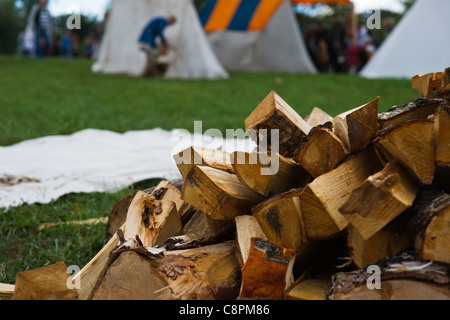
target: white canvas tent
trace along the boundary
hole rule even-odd
[[[207,34],[209,40],[213,49],[223,66],[230,71],[274,72],[309,73],[316,73],[317,71],[310,57],[300,33],[290,1],[284,1],[263,30],[246,32],[229,30],[212,32]]]
[[[92,71],[104,73],[120,73],[135,76],[143,75],[146,65],[146,54],[139,49],[138,39],[143,29],[154,16],[163,16],[174,15],[178,18],[176,23],[166,28],[164,34],[168,41],[171,48],[168,58],[170,62],[164,77],[171,78],[220,78],[228,76],[209,45],[195,9],[191,0],[114,0],[112,5],[99,53],[98,60],[92,67]]]
[[[450,29],[450,0],[416,0],[415,4],[409,10],[380,47],[373,57],[361,71],[359,75],[369,78],[410,78],[418,74],[424,74],[432,72],[443,71],[445,68],[450,66],[450,45],[448,32]]]

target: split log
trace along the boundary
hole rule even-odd
[[[379,231],[368,239],[364,239],[354,227],[350,226],[348,230],[348,234],[347,243],[352,261],[356,266],[356,267],[361,269],[365,266],[375,263],[400,251],[402,251],[410,247],[411,243],[409,237],[395,233],[386,228]]]
[[[396,158],[405,168],[410,175],[416,180],[424,185],[428,185],[432,183],[434,177],[435,169],[434,134],[433,129],[434,125],[433,120],[423,119],[425,120],[416,120],[408,121],[399,125],[389,128],[381,132],[375,140],[375,145],[384,159],[389,162]]]
[[[348,227],[349,221],[339,212],[339,208],[347,201],[353,191],[361,185],[367,177],[381,170],[382,166],[376,154],[372,145],[368,145],[359,153],[350,157],[335,169],[317,178],[303,189],[300,195],[300,205],[307,239],[312,240],[322,240],[332,238],[337,236]]]
[[[3,300],[11,300],[13,296],[15,287],[15,285],[9,284],[0,283],[0,301]]]
[[[292,157],[294,150],[301,144],[302,140],[306,137],[312,127],[286,103],[279,95],[272,91],[256,108],[245,120],[245,128],[253,140],[255,140],[260,148],[259,151],[272,151],[277,152],[283,156],[288,157]],[[278,129],[278,139],[272,139],[272,134],[271,129]],[[263,145],[263,150],[260,149]]]
[[[423,96],[427,98],[438,98],[442,97],[442,78],[443,72],[436,72],[434,73],[430,73],[422,75],[417,75],[411,78],[412,88],[419,92]]]
[[[235,173],[241,183],[258,194],[265,197],[276,195],[294,188],[304,187],[310,179],[309,174],[299,165],[291,159],[288,159],[278,154],[266,153],[261,153],[257,152],[251,153],[237,151],[232,154],[232,162]]]
[[[271,198],[254,207],[252,211],[253,216],[255,217],[268,240],[277,245],[292,249],[297,253],[301,248],[303,243],[307,242],[305,227],[303,221],[302,212],[300,206],[300,200],[299,198],[301,191],[293,190]]]
[[[81,269],[78,273],[73,276],[73,281],[79,281],[81,286],[79,291],[78,300],[86,300],[89,296],[94,286],[102,272],[108,261],[110,255],[113,250],[117,248],[119,241],[116,232],[110,239],[102,249]]]
[[[334,131],[346,144],[350,152],[354,153],[358,151],[375,137],[379,128],[378,119],[378,110],[379,96],[376,99],[366,104],[341,114],[333,118]]]
[[[312,129],[305,141],[294,153],[294,160],[298,163],[314,178],[326,173],[336,168],[350,153],[346,145],[332,130],[332,126],[331,122],[328,122],[329,125],[320,125]]]
[[[157,200],[153,196],[141,191],[137,191],[132,195],[130,205],[128,206],[126,219],[120,230],[125,231],[125,237],[134,239],[137,234],[147,246],[152,246],[156,244],[161,244],[169,237],[180,234],[182,228],[178,213],[174,203],[170,201]],[[119,239],[116,232],[106,244],[73,278],[81,282],[81,288],[79,292],[79,299],[83,300],[87,299],[108,261],[110,253],[118,247]]]
[[[196,166],[191,169],[184,182],[182,193],[183,200],[195,207],[208,214],[212,219],[223,220],[233,220],[235,216],[243,214],[249,214],[253,206],[262,201],[262,197],[257,195],[249,189],[243,185],[235,175],[221,170],[204,166]]]
[[[425,189],[419,193],[412,207],[406,212],[400,216],[397,223],[404,226],[404,233],[410,236],[413,244],[417,251],[419,258],[423,259],[450,263],[450,227],[450,195],[437,189]]]
[[[411,120],[427,119],[429,115],[433,115],[441,103],[441,100],[437,99],[418,98],[412,102],[405,104],[393,107],[387,111],[378,114],[378,121],[380,125],[380,130],[382,130],[392,126],[398,125],[404,122]]]
[[[434,124],[436,159],[437,166],[450,167],[450,106],[442,105],[438,110],[434,120]]]
[[[174,155],[173,157],[183,179],[186,179],[187,175],[192,168],[197,165],[208,166],[213,168],[218,169],[231,173],[233,173],[233,169],[230,157],[230,153],[221,150],[206,148],[192,146]]]
[[[434,119],[435,150],[436,164],[436,171],[434,176],[433,185],[442,189],[449,193],[450,193],[450,100],[448,100],[447,105],[443,104],[441,106],[438,110]],[[449,70],[450,75],[450,67]]]
[[[134,193],[125,196],[118,201],[114,204],[108,217],[105,233],[105,238],[107,242],[113,237],[121,226],[125,223],[127,211],[131,200],[132,200]]]
[[[157,200],[161,200],[170,201],[174,202],[178,213],[180,217],[181,221],[186,221],[189,217],[193,210],[193,209],[189,204],[182,200],[181,190],[183,182],[179,183],[180,189],[173,183],[169,181],[162,180],[154,189],[150,194]]]
[[[17,274],[16,279],[13,297],[12,300],[78,300],[78,290],[75,288],[69,288],[68,285],[70,275],[67,271],[67,267],[64,262],[58,262],[58,263],[33,270],[21,272]]]
[[[236,251],[237,261],[241,269],[242,269],[246,262],[247,261],[252,242],[251,241],[252,238],[259,238],[267,241],[267,238],[260,226],[257,220],[253,216],[249,215],[243,215],[235,217],[236,231]]]
[[[332,121],[333,118],[328,114],[321,109],[317,107],[314,107],[309,116],[307,117],[306,122],[313,128],[317,126],[322,125],[328,122]]]
[[[107,243],[122,226],[125,222],[128,208],[131,201],[134,195],[134,192],[124,197],[115,203],[109,215],[109,216],[106,228],[105,236]],[[165,186],[167,182],[161,181],[159,185],[147,189],[141,190],[148,194],[152,194],[157,187]],[[185,212],[189,206],[186,204],[180,209],[179,214],[184,218],[189,216],[189,213]],[[180,190],[183,184],[183,180],[179,180],[175,181],[169,183]]]
[[[215,220],[205,213],[197,209],[193,214],[189,221],[185,224],[181,233],[185,235],[189,236],[189,238],[203,241],[215,241],[233,232],[234,231],[235,225],[233,221]]]
[[[450,67],[449,67],[445,69],[442,76],[442,86],[444,94],[444,98],[446,101],[446,103],[449,107],[450,105]]]
[[[126,221],[122,229],[125,239],[133,239],[138,235],[144,246],[152,247],[156,245],[162,245],[164,241],[173,236],[179,235],[182,229],[181,221],[175,206],[174,202],[163,200],[156,200],[156,198],[141,191],[136,191],[128,209]]]
[[[358,231],[364,240],[368,239],[379,231],[400,214],[412,205],[418,191],[418,187],[405,171],[398,161],[392,160],[384,169],[377,173],[368,177],[361,186],[355,189],[345,203],[338,209],[344,216]]]
[[[244,299],[280,299],[287,287],[291,284],[293,279],[292,270],[294,260],[294,251],[274,244],[269,241],[257,238],[252,238],[252,243],[249,252],[248,258],[242,270],[242,283],[239,298]]]
[[[162,255],[156,255],[150,252],[144,247],[123,251],[118,254],[99,280],[91,294],[90,299],[95,300],[188,300],[235,299],[239,291],[239,273],[235,260],[235,249],[234,242],[230,242],[190,249],[167,251]]]
[[[331,275],[327,273],[323,273],[315,276],[316,277],[305,278],[301,277],[288,289],[284,295],[284,300],[327,300],[327,290],[331,282]]]
[[[372,270],[365,269],[344,273],[338,273],[333,276],[332,285],[327,293],[330,300],[450,300],[450,294],[449,265],[434,262],[422,261],[413,256],[403,253],[385,259],[377,264],[380,274],[374,274]],[[380,279],[379,288],[374,287],[376,278]]]

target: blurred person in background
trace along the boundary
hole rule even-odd
[[[53,20],[47,8],[47,0],[39,0],[38,3],[34,4],[29,15],[28,20],[27,29],[33,30],[35,37],[35,56],[39,58],[46,57],[44,56],[48,55],[52,46],[53,28]]]
[[[72,36],[69,30],[65,30],[65,31],[61,38],[61,42],[60,55],[67,58],[73,58],[74,56],[74,47],[72,39]]]
[[[158,58],[162,55],[166,55],[168,53],[169,47],[168,43],[164,35],[164,31],[166,27],[174,24],[177,20],[175,16],[171,15],[172,16],[164,17],[160,16],[152,18],[144,28],[138,40],[141,50],[145,52],[147,56],[147,68],[146,74],[150,75],[157,74],[156,70]]]

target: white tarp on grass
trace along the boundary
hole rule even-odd
[[[186,130],[166,131],[158,128],[153,130],[130,131],[123,134],[104,130],[86,129],[66,136],[50,136],[24,141],[11,146],[0,147],[0,207],[17,206],[26,203],[48,203],[68,193],[81,192],[103,192],[119,190],[137,182],[153,178],[160,178],[172,180],[182,178],[173,159],[174,154],[192,145],[216,148],[222,146],[225,151],[243,150],[250,151],[255,147],[254,143],[248,139],[216,139],[211,142],[211,137],[193,133],[188,140],[175,133],[186,132]]]

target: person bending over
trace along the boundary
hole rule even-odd
[[[138,41],[141,49],[147,54],[147,74],[155,73],[157,62],[158,57],[167,53],[169,48],[168,43],[164,35],[164,31],[167,26],[173,25],[176,21],[176,17],[172,15],[167,17],[159,16],[154,18],[150,20],[143,30],[140,36]]]

